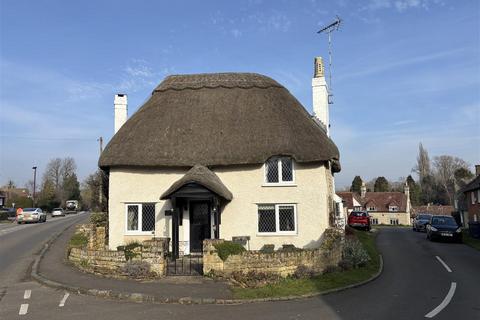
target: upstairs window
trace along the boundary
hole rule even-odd
[[[265,182],[268,184],[290,184],[294,182],[294,167],[293,160],[288,157],[275,157],[269,159],[265,164]]]
[[[367,210],[370,211],[376,211],[376,210],[375,206],[368,206]]]
[[[389,210],[390,212],[394,212],[398,211],[398,206],[392,205],[389,206]]]

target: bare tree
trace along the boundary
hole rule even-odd
[[[58,196],[61,189],[62,179],[61,170],[62,172],[62,160],[59,158],[55,158],[50,160],[46,167],[46,170],[43,177],[43,181],[48,180],[53,183],[55,190],[55,192]]]
[[[416,166],[412,169],[412,171],[418,174],[420,183],[421,185],[423,180],[427,177],[431,175],[431,165],[429,156],[427,151],[423,146],[421,142],[419,145],[419,152],[417,158],[417,162]]]
[[[454,200],[454,196],[457,190],[457,187],[455,181],[455,172],[460,169],[464,168],[468,170],[468,163],[461,159],[457,157],[453,157],[448,155],[442,155],[434,158],[433,165],[435,170],[434,173],[435,179],[444,191],[448,197],[450,204],[452,204]]]

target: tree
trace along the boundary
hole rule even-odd
[[[51,210],[56,207],[60,207],[60,201],[56,199],[56,195],[54,183],[49,179],[47,179],[44,174],[44,176],[43,181],[41,187],[38,204],[42,209],[50,211]]]
[[[63,182],[63,193],[64,199],[61,200],[80,200],[80,185],[78,181],[77,177],[75,173],[71,173],[73,174],[68,175]]]
[[[9,179],[6,185],[7,190],[8,189],[12,189],[16,188],[16,185],[14,181],[10,179]]]
[[[454,201],[454,196],[457,190],[457,187],[455,179],[455,172],[457,171],[461,173],[460,169],[464,169],[468,170],[468,163],[461,159],[457,157],[453,157],[448,155],[444,155],[435,157],[433,163],[435,171],[434,170],[435,179],[439,186],[438,191],[442,190],[444,194],[447,198],[447,203],[451,205]]]
[[[431,165],[429,156],[427,151],[423,146],[421,142],[419,145],[419,152],[417,158],[417,164],[412,170],[418,174],[420,183],[424,180],[424,178],[430,175],[431,173]]]
[[[101,210],[100,205],[100,199],[101,173],[102,172],[98,171],[92,174],[91,174],[86,178],[82,184],[81,196],[82,196],[83,203],[85,207],[92,210],[97,211]]]
[[[361,187],[363,183],[363,182],[360,176],[355,176],[355,177],[352,182],[352,184],[350,190],[351,192],[355,192],[360,193],[361,191]]]
[[[46,167],[46,169],[43,178],[44,181],[48,179],[53,185],[54,186],[55,194],[56,198],[60,201],[61,194],[62,180],[61,172],[62,170],[62,160],[59,158],[55,158],[50,160]]]
[[[455,169],[454,176],[455,182],[458,188],[459,189],[464,187],[469,181],[475,177],[475,175],[467,168],[463,168],[463,167],[456,170]]]
[[[385,177],[381,176],[376,179],[374,185],[374,192],[386,192],[390,190],[388,181]]]
[[[415,181],[411,175],[409,175],[406,180],[406,182],[409,188],[410,198],[412,206],[416,206],[420,205],[421,201],[420,196],[421,198],[421,191],[420,187]]]

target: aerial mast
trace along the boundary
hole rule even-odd
[[[317,33],[319,34],[323,33],[327,33],[328,37],[328,42],[329,64],[329,88],[328,88],[330,93],[329,96],[329,104],[331,104],[334,102],[330,99],[333,95],[331,94],[332,90],[332,49],[331,45],[332,39],[331,33],[336,30],[338,30],[342,21],[338,15],[337,15],[335,20],[333,22],[319,30]]]

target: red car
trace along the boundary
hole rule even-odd
[[[363,211],[352,211],[348,217],[348,225],[351,227],[357,228],[361,228],[367,230],[368,232],[371,228],[370,218],[368,213]]]

